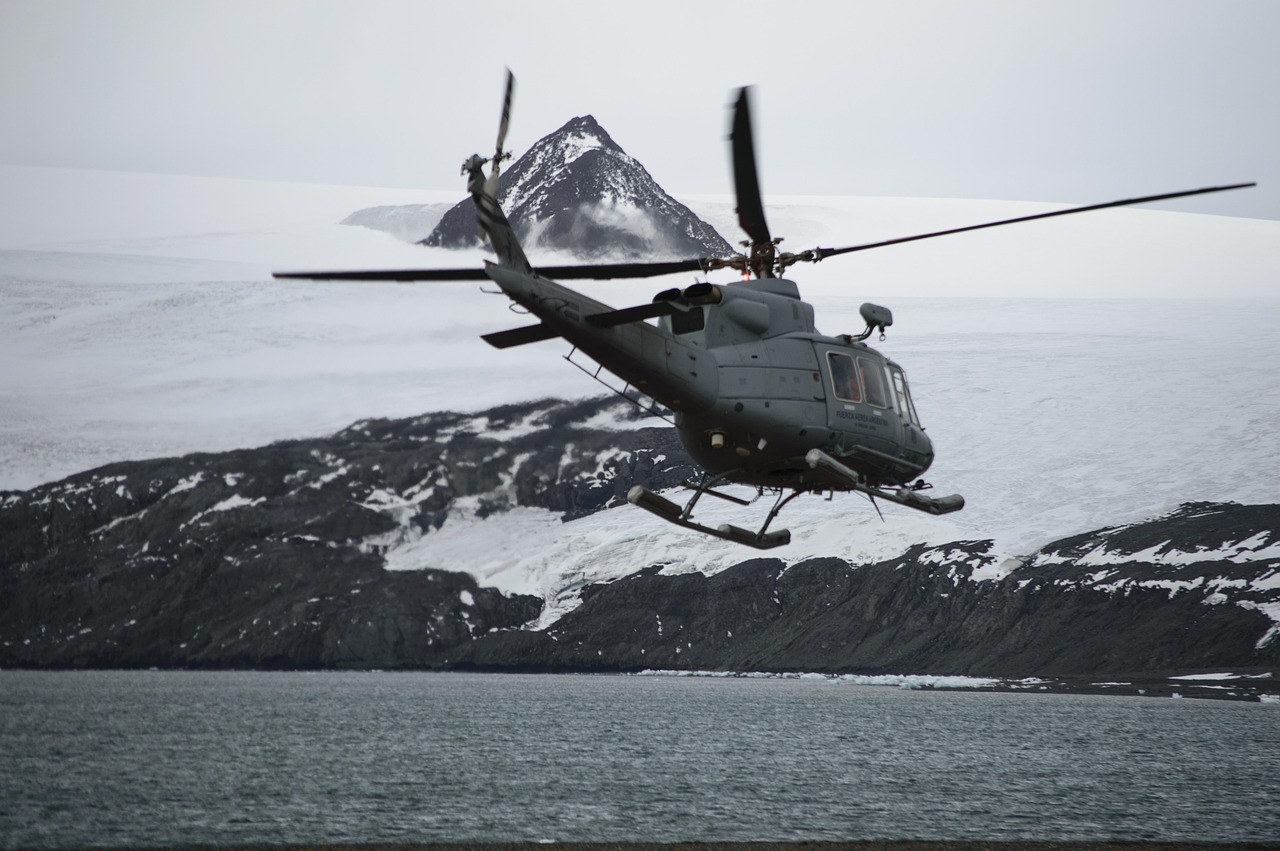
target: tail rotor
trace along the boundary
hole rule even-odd
[[[491,161],[491,170],[485,185],[485,193],[496,200],[499,189],[499,182],[502,161],[511,159],[512,153],[503,148],[508,129],[514,90],[514,77],[508,68],[506,76],[506,83],[501,116],[494,155]]]

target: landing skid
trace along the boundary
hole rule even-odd
[[[696,491],[684,507],[639,485],[632,487],[628,494],[628,501],[670,523],[721,539],[761,549],[770,549],[790,543],[791,535],[787,529],[768,532],[768,527],[784,506],[802,493],[809,493],[811,489],[794,490],[790,493],[780,492],[777,501],[757,533],[728,523],[714,528],[692,520],[693,508],[704,493],[744,505],[751,503],[714,490],[714,486],[731,479],[738,470],[708,478],[704,477],[697,485],[685,483]],[[964,498],[957,494],[934,498],[920,492],[930,487],[922,481],[912,485],[890,488],[869,484],[864,477],[821,450],[813,449],[804,458],[810,468],[823,471],[838,481],[836,489],[853,491],[934,515],[951,513],[964,508]]]
[[[934,515],[946,514],[961,510],[965,506],[964,498],[958,494],[935,498],[919,492],[931,486],[922,482],[892,489],[868,484],[862,476],[819,449],[812,449],[805,456],[806,463],[815,470],[822,470],[834,476],[845,489],[852,490]]]
[[[791,535],[788,530],[767,531],[770,524],[785,505],[805,491],[795,491],[788,495],[780,493],[777,501],[759,531],[755,532],[730,524],[713,527],[692,521],[692,511],[702,494],[709,494],[742,504],[750,503],[712,490],[714,486],[729,478],[731,474],[722,474],[709,479],[705,478],[694,488],[695,492],[687,504],[683,507],[639,485],[630,488],[627,499],[631,504],[644,509],[673,524],[701,532],[710,536],[760,549],[770,549],[790,543]]]

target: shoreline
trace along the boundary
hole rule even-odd
[[[1266,851],[1280,848],[1280,843],[1258,842],[1206,842],[1106,840],[1055,841],[1050,840],[855,840],[847,841],[747,842],[686,842],[664,843],[626,842],[517,842],[439,843],[370,845],[354,844],[312,845],[208,845],[141,847],[94,847],[83,851],[793,851],[1206,851],[1211,848],[1238,851]],[[55,851],[82,851],[72,848]]]
[[[859,685],[894,687],[911,690],[1108,696],[1223,700],[1280,704],[1280,677],[1270,671],[1262,671],[1198,674],[1138,674],[1108,678],[1088,676],[1026,677],[1021,678],[1003,677],[943,676],[914,674],[896,675],[754,673],[746,674],[673,670],[642,672],[644,676],[709,677],[783,679],[822,679]]]
[[[793,680],[922,691],[1161,698],[1245,702],[1280,706],[1280,674],[1269,670],[1199,673],[1145,673],[1115,676],[995,677],[923,674],[874,674],[660,669],[630,670],[550,670],[482,668],[396,668],[362,667],[340,668],[92,667],[13,666],[0,668],[0,674],[15,671],[59,673],[80,672],[296,673],[305,674],[346,673],[448,673],[506,675],[660,677],[710,679]]]

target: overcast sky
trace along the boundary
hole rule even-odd
[[[673,194],[729,193],[725,108],[736,86],[755,83],[757,150],[765,193],[991,198],[1085,203],[1255,179],[1259,188],[1166,204],[1164,208],[1280,219],[1280,2],[1154,0],[807,2],[648,0],[644,3],[540,2],[75,2],[0,0],[0,163],[434,189],[462,188],[458,170],[467,154],[492,150],[505,65],[519,80],[509,146],[519,152],[572,117],[590,113]]]

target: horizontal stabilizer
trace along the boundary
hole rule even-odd
[[[623,309],[588,315],[585,320],[593,326],[607,328],[651,318],[672,314],[678,310],[670,302],[662,301]]]
[[[532,343],[554,338],[560,336],[546,324],[538,324],[482,335],[482,339],[496,348],[503,349]]]

